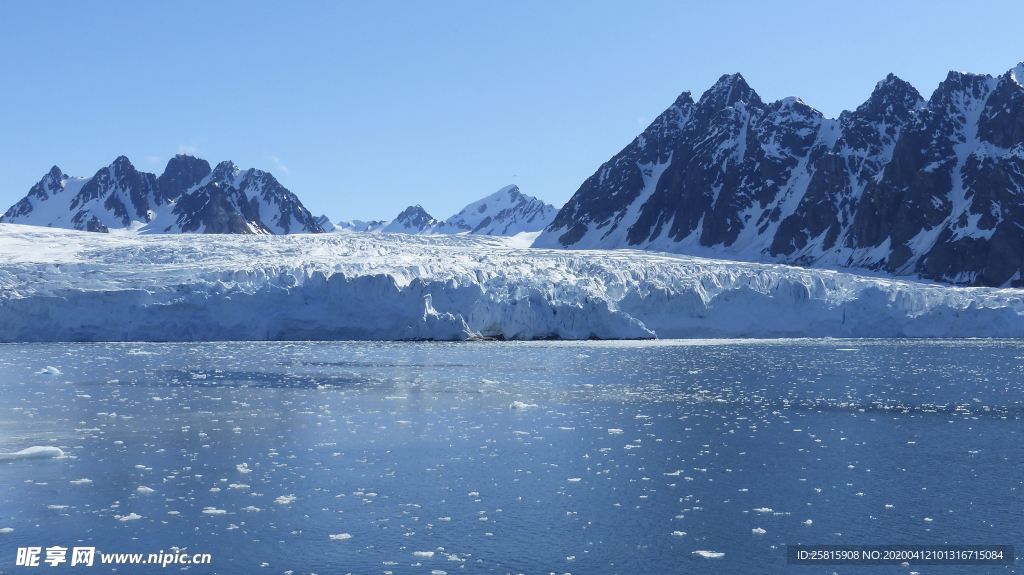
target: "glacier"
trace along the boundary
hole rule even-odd
[[[393,340],[685,338],[876,337],[1024,337],[1024,291],[1016,289],[951,287],[935,283],[774,264],[737,262],[635,250],[551,250],[528,247],[533,236],[362,234],[303,234],[282,236],[101,234],[14,224],[0,224],[0,341]]]

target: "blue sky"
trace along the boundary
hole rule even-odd
[[[90,175],[123,153],[140,169],[159,174],[170,157],[179,152],[270,171],[314,213],[348,219],[391,218],[407,205],[421,203],[434,217],[447,218],[467,204],[510,183],[559,207],[598,166],[626,145],[684,90],[698,97],[722,74],[740,71],[765,101],[796,95],[831,118],[865,100],[877,81],[891,71],[913,84],[927,98],[950,69],[999,75],[1024,58],[1024,39],[1010,23],[1020,20],[1020,2],[801,2],[302,2],[295,6],[279,2],[32,2],[0,0],[0,211],[17,201],[54,163],[70,175]]]

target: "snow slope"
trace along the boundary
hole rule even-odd
[[[573,338],[664,338],[838,336],[864,337],[939,336],[1024,336],[1024,291],[1012,289],[962,288],[774,264],[740,263],[631,250],[567,251],[516,247],[516,238],[463,235],[326,234],[274,236],[97,234],[0,223],[0,341],[43,341],[360,339]]]
[[[390,222],[385,222],[380,231],[388,233],[427,234],[450,234],[467,233],[480,235],[511,236],[525,232],[539,232],[552,222],[557,212],[554,207],[534,197],[522,194],[517,185],[509,185],[479,200],[468,205],[456,214],[443,221],[436,220],[419,205],[409,207]]]

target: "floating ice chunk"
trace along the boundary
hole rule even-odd
[[[213,507],[205,507],[201,513],[215,515],[223,514],[227,514],[226,510],[220,509]]]
[[[931,518],[925,517],[924,520],[926,522],[931,522],[934,520]]]
[[[236,465],[236,468],[239,472],[244,473],[248,473],[252,472],[252,469],[249,469],[247,463],[243,463]]]
[[[214,487],[210,489],[210,492],[220,492],[221,490],[221,489],[217,487]]]
[[[620,429],[610,428],[607,431],[608,434],[613,435],[622,434],[624,430]]]
[[[438,520],[441,521],[450,522],[452,518],[448,517],[439,517]]]
[[[51,366],[46,366],[46,367],[35,373],[45,375],[61,375],[62,373],[58,368]]]
[[[691,553],[704,558],[720,558],[724,556],[724,553],[705,550],[696,550]]]
[[[275,498],[275,503],[283,505],[289,504],[295,501],[298,498],[294,495],[283,495]]]
[[[521,401],[513,401],[509,406],[510,409],[519,409],[532,408],[536,408],[539,406],[536,404],[528,404]]]
[[[155,490],[147,486],[139,486],[136,491],[139,493],[146,494],[154,493],[156,491]]]
[[[446,571],[440,570],[432,570],[431,573],[431,575],[447,575]]]
[[[59,448],[51,446],[33,446],[14,453],[0,453],[0,461],[9,460],[34,459],[61,458],[66,454]]]
[[[813,521],[810,519],[809,519],[805,521],[804,520],[803,524],[808,526],[812,525]]]
[[[753,528],[752,531],[753,534],[762,535],[766,533],[766,530],[762,528]]]
[[[70,482],[71,484],[78,485],[84,485],[91,484],[92,480],[85,478],[81,478],[83,479],[71,480]]]
[[[123,522],[135,520],[143,518],[142,516],[137,514],[133,512],[126,516],[116,515],[115,514],[115,518]]]
[[[257,507],[251,505],[241,509],[242,511],[253,512],[257,512],[261,511],[261,509]]]
[[[479,497],[479,492],[474,491],[468,493],[468,496],[473,497]]]
[[[338,534],[330,534],[329,537],[332,540],[346,540],[352,538],[352,535],[348,533],[342,533]]]
[[[567,481],[573,483],[582,481],[581,480],[581,478],[569,478]]]
[[[681,537],[686,535],[686,532],[680,531],[673,531],[672,534],[674,536]]]
[[[167,513],[173,515],[179,515],[180,513],[179,511],[173,510],[172,511],[168,511]]]
[[[48,509],[55,510],[62,510],[67,508],[69,506],[65,505],[47,505]]]
[[[10,533],[14,531],[14,529],[9,527],[3,527],[5,528],[0,528],[0,534],[5,534]]]
[[[250,488],[250,486],[246,484],[239,484],[231,483],[233,484],[229,484],[229,488],[238,489],[246,489]]]
[[[773,510],[769,508],[765,507],[761,508],[756,508],[752,510],[759,513],[769,513],[773,512]]]
[[[412,555],[419,557],[428,558],[433,557],[434,553],[433,551],[417,551],[412,553],[414,554]]]

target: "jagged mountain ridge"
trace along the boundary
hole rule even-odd
[[[89,178],[75,178],[65,175],[56,165],[19,201],[0,218],[0,222],[25,224],[100,232],[120,229],[141,233],[214,233],[261,234],[322,233],[322,228],[294,194],[282,186],[270,173],[254,169],[242,170],[229,161],[222,162],[212,169],[207,161],[180,153],[170,160],[161,176],[138,171],[124,155]]]
[[[410,206],[380,230],[389,233],[430,234],[448,234],[467,233],[481,235],[509,236],[524,232],[536,232],[542,230],[553,220],[556,210],[553,206],[531,196],[522,193],[517,185],[509,185],[467,206],[458,213],[443,221],[433,218],[420,205]]]
[[[831,120],[795,97],[765,104],[739,74],[725,75],[697,101],[686,91],[638,137],[587,179],[536,241],[534,247],[583,248],[640,248],[738,260],[779,262],[807,266],[863,268],[963,285],[1023,286],[1024,253],[1024,66],[1024,62],[999,77],[951,72],[926,102],[911,85],[892,75],[880,81],[866,103]]]

